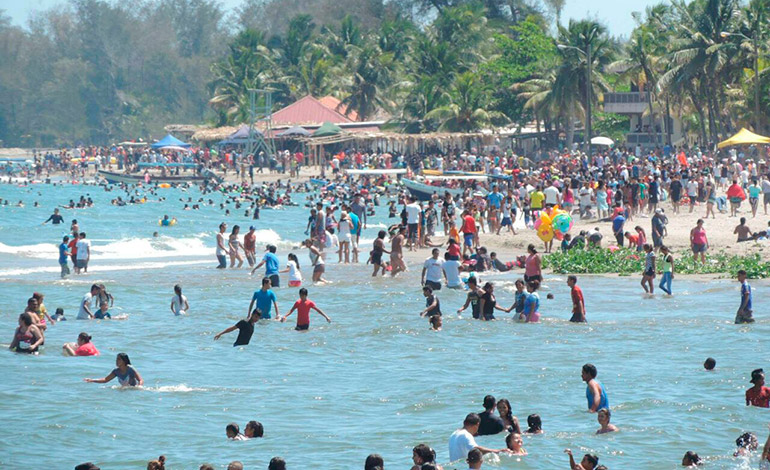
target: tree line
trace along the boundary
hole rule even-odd
[[[231,13],[214,0],[147,0],[140,2],[71,0],[34,15],[24,27],[16,26],[0,11],[0,138],[5,146],[73,145],[80,142],[106,144],[129,138],[157,136],[166,123],[236,124],[249,120],[249,88],[271,89],[276,110],[308,94],[318,97],[333,95],[362,120],[386,119],[388,128],[402,132],[471,131],[494,126],[520,127],[534,122],[538,129],[563,132],[571,143],[577,123],[586,118],[587,99],[597,106],[607,90],[626,91],[633,85],[647,90],[647,117],[681,116],[687,130],[704,143],[717,141],[742,125],[762,131],[770,102],[764,80],[768,0],[701,0],[664,2],[634,15],[637,26],[627,39],[611,38],[605,26],[592,20],[560,22],[564,0],[246,0]],[[596,131],[618,137],[629,127],[627,119],[600,111],[593,113]],[[585,51],[591,50],[590,77]]]

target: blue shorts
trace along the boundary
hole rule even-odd
[[[473,246],[474,234],[472,233],[468,233],[464,234],[464,244],[467,246],[471,247]]]

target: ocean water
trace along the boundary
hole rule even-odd
[[[743,406],[751,369],[769,365],[766,283],[754,281],[756,325],[740,326],[731,324],[739,298],[738,283],[730,280],[698,281],[675,278],[673,298],[642,296],[638,277],[581,277],[590,324],[569,324],[570,295],[563,276],[547,276],[542,294],[543,324],[516,324],[504,313],[494,322],[482,323],[454,313],[464,302],[463,292],[439,292],[445,318],[443,332],[430,331],[426,320],[417,317],[425,302],[418,286],[421,265],[414,263],[403,277],[371,279],[369,266],[328,264],[326,276],[332,284],[310,288],[310,297],[334,320],[330,325],[314,314],[309,332],[294,332],[293,323],[259,322],[250,346],[234,348],[235,332],[215,342],[212,336],[243,317],[261,276],[250,277],[245,269],[218,271],[213,253],[216,227],[223,220],[246,228],[253,222],[238,211],[226,218],[218,207],[222,195],[204,195],[218,204],[198,211],[182,211],[183,199],[200,197],[198,190],[159,189],[166,201],[123,207],[109,206],[109,199],[125,194],[96,187],[34,185],[27,187],[0,185],[0,199],[25,200],[26,208],[0,207],[0,343],[9,344],[18,318],[33,290],[45,293],[48,311],[63,307],[70,320],[48,327],[44,352],[34,358],[0,350],[0,415],[6,431],[0,434],[0,468],[67,468],[91,460],[105,469],[138,469],[160,454],[167,455],[168,469],[196,469],[205,461],[220,469],[237,458],[250,469],[266,468],[271,456],[284,456],[290,468],[360,469],[368,453],[381,453],[389,469],[410,468],[413,445],[425,442],[435,449],[442,464],[448,461],[447,439],[470,411],[480,411],[484,394],[508,398],[523,425],[531,412],[542,416],[545,434],[524,437],[525,457],[487,456],[485,468],[516,469],[567,468],[565,448],[597,454],[610,469],[678,468],[685,450],[694,450],[707,460],[707,469],[757,468],[759,457],[733,458],[734,441],[743,431],[755,432],[761,444],[767,437],[770,410]],[[97,203],[92,209],[62,211],[67,221],[75,217],[94,245],[90,274],[59,280],[55,246],[69,226],[40,226],[52,207],[88,193]],[[277,243],[281,261],[304,236],[307,209],[262,210],[257,244]],[[585,386],[580,377],[581,365],[592,361],[609,395],[614,422],[622,432],[597,436],[596,416],[586,412]],[[104,283],[115,297],[114,314],[126,314],[123,321],[75,321],[78,302],[94,281]],[[84,384],[83,377],[103,377],[112,370],[117,352],[127,352],[145,380],[145,389],[120,389],[115,384]],[[62,343],[74,341],[81,330],[89,333],[102,355],[95,358],[66,358],[60,354]],[[243,427],[252,418],[265,424],[265,438],[242,442],[227,441],[224,427],[232,421]],[[498,302],[510,306],[516,273],[482,276],[496,284]],[[168,308],[176,282],[182,285],[191,307],[186,317],[173,317]],[[370,240],[389,223],[384,206],[362,238]],[[297,298],[296,289],[276,289],[282,315]],[[477,439],[484,447],[505,447],[503,434]],[[156,223],[164,213],[179,218],[177,226],[161,229]],[[311,277],[306,250],[296,249],[305,278]],[[701,365],[708,355],[717,359],[717,370],[706,373]],[[444,468],[467,468],[462,461]]]

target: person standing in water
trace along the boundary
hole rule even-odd
[[[382,255],[391,253],[385,249],[384,240],[387,234],[386,230],[380,230],[378,233],[378,237],[374,240],[371,255],[371,262],[374,268],[372,277],[376,277],[380,268],[382,272],[383,277],[386,271],[385,265],[382,261]]]
[[[645,265],[641,283],[645,293],[654,294],[654,286],[653,281],[656,271],[656,256],[651,244],[644,244],[643,248],[646,253],[645,260]]]
[[[44,225],[48,222],[51,221],[53,225],[58,225],[62,223],[64,219],[63,218],[60,214],[58,208],[55,208],[52,215],[50,215],[48,219],[44,222],[41,224]]]
[[[67,250],[68,246],[69,238],[68,236],[64,236],[62,242],[59,246],[59,257],[58,261],[60,265],[61,269],[61,278],[63,279],[70,274],[70,270],[68,266],[68,262],[67,260],[70,253]]]
[[[249,230],[244,237],[243,245],[244,251],[249,267],[253,267],[256,262],[256,237],[255,232],[256,228],[254,226],[250,226]]]
[[[586,315],[585,304],[583,294],[581,288],[577,286],[577,278],[574,274],[567,277],[567,284],[571,290],[571,297],[573,306],[572,311],[572,317],[570,318],[570,322],[587,322]]]
[[[178,316],[181,315],[185,315],[189,309],[189,305],[187,297],[182,294],[182,287],[178,284],[174,286],[174,291],[175,295],[171,301],[170,308],[173,314]]]
[[[295,330],[299,331],[308,330],[310,321],[309,319],[310,309],[314,310],[324,317],[328,323],[331,323],[331,319],[322,310],[318,308],[314,302],[308,299],[308,292],[306,288],[300,288],[299,293],[300,299],[296,301],[288,313],[284,317],[280,318],[280,322],[285,322],[288,317],[296,310],[298,314]]]
[[[312,239],[307,239],[304,244],[309,251],[309,256],[311,264],[313,267],[312,279],[313,283],[326,283],[326,280],[322,278],[325,271],[325,265],[321,251],[314,245]]]
[[[754,385],[746,391],[745,394],[746,406],[750,406],[766,408],[770,408],[770,388],[765,386],[765,378],[763,369],[754,369],[751,374],[751,383]]]
[[[750,285],[747,280],[747,274],[745,270],[739,270],[738,273],[737,278],[741,285],[741,302],[735,317],[735,324],[752,323],[756,320],[753,319],[752,290]]]
[[[674,277],[674,258],[667,246],[663,245],[660,248],[663,257],[662,262],[662,278],[658,287],[669,295],[672,295],[672,281]]]
[[[112,372],[102,379],[96,379],[88,378],[84,379],[85,382],[94,383],[107,383],[116,378],[117,378],[121,386],[142,386],[144,382],[139,372],[131,365],[131,361],[126,353],[118,353],[116,360],[116,368],[112,370]]]
[[[234,325],[226,329],[214,336],[214,340],[219,340],[220,337],[237,329],[239,330],[238,336],[234,342],[233,347],[244,345],[248,345],[253,334],[254,330],[254,324],[261,318],[261,313],[258,308],[253,310],[246,320],[240,320]]]
[[[219,265],[218,263],[217,269],[227,269],[227,256],[229,253],[225,240],[224,234],[227,227],[226,223],[222,222],[219,226],[219,231],[216,235],[216,241],[217,245],[216,250],[216,255]]]
[[[265,277],[270,279],[272,287],[280,287],[279,264],[278,258],[275,254],[277,248],[273,245],[267,245],[265,253],[262,260],[252,269],[251,273],[252,275],[261,267],[265,264]]]
[[[597,368],[592,364],[588,363],[583,365],[581,373],[582,380],[587,383],[586,391],[586,395],[588,406],[588,411],[592,413],[597,412],[602,409],[609,409],[609,404],[605,389],[601,383],[596,379],[597,373]]]
[[[480,319],[480,301],[485,292],[478,287],[476,276],[471,276],[468,280],[468,293],[464,305],[456,312],[459,314],[465,310],[471,304],[472,315],[474,319]]]
[[[256,303],[257,308],[261,313],[261,319],[271,319],[270,311],[273,306],[275,308],[276,318],[280,318],[280,316],[275,295],[271,289],[270,291],[271,283],[270,278],[263,278],[261,289],[254,292],[248,311],[247,316],[251,314]]]
[[[398,228],[398,233],[391,241],[391,249],[390,253],[391,263],[391,277],[395,277],[399,272],[406,271],[406,266],[403,260],[403,254],[402,250],[405,238],[406,227],[402,225]]]

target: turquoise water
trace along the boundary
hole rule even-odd
[[[111,207],[108,200],[123,194],[92,187],[35,185],[29,188],[0,185],[0,198],[26,202],[26,208],[0,207],[0,342],[9,343],[18,318],[33,290],[45,293],[48,310],[63,306],[70,320],[48,328],[45,351],[35,358],[0,351],[0,415],[6,429],[0,436],[0,468],[72,468],[77,462],[94,461],[106,469],[135,469],[165,453],[169,469],[192,469],[207,461],[220,468],[238,458],[249,468],[266,468],[271,456],[282,455],[291,468],[362,468],[366,454],[380,452],[389,469],[410,468],[412,447],[423,441],[436,449],[440,463],[448,460],[447,439],[469,411],[480,411],[484,394],[508,398],[522,423],[531,412],[541,415],[546,434],[523,439],[528,457],[488,457],[486,466],[504,469],[547,469],[568,467],[563,448],[596,453],[608,468],[677,468],[685,451],[692,449],[708,459],[708,468],[757,468],[758,454],[748,460],[732,457],[735,439],[744,431],[754,431],[762,443],[767,435],[768,410],[743,407],[751,369],[767,366],[769,324],[764,313],[765,283],[754,281],[756,325],[740,327],[731,324],[739,296],[737,282],[726,280],[698,282],[675,278],[673,298],[643,298],[637,278],[582,278],[590,325],[569,324],[569,293],[562,276],[548,276],[544,283],[556,299],[542,301],[543,324],[525,325],[504,321],[481,323],[452,313],[463,303],[463,293],[441,291],[444,330],[433,333],[417,314],[425,303],[418,289],[419,265],[400,278],[370,279],[368,267],[328,265],[329,286],[310,287],[310,297],[333,318],[331,325],[313,315],[310,332],[296,333],[292,324],[259,323],[249,346],[233,349],[234,333],[215,343],[212,336],[244,316],[257,281],[244,270],[215,271],[214,232],[219,221],[249,226],[241,210],[226,219],[218,208],[223,196],[210,196],[218,205],[184,213],[179,197],[198,199],[199,191],[161,190],[167,201],[127,207]],[[54,206],[88,193],[96,200],[95,208],[63,212],[67,221],[75,217],[94,244],[91,274],[59,281],[55,245],[68,227],[40,226]],[[302,235],[308,214],[303,207],[261,212],[259,243],[278,242],[281,260]],[[596,436],[596,416],[587,413],[580,366],[593,361],[606,387],[619,433]],[[78,303],[92,282],[104,282],[117,301],[112,313],[129,315],[125,321],[75,321]],[[105,376],[113,367],[117,352],[127,352],[146,381],[144,390],[123,390],[114,386],[84,383],[81,378]],[[66,358],[60,355],[61,344],[75,340],[79,331],[87,331],[103,355],[96,358]],[[228,422],[245,423],[253,418],[265,424],[265,438],[243,442],[227,441],[224,430]],[[168,311],[174,283],[181,283],[191,306],[188,317],[176,318]],[[483,277],[496,283],[498,302],[511,304],[514,274]],[[296,298],[295,289],[277,290],[279,306],[284,314]],[[156,220],[165,213],[181,219],[177,226],[159,231]],[[479,438],[481,446],[504,447],[504,435]],[[701,369],[706,356],[717,358],[717,370],[709,374]],[[386,216],[378,215],[365,240],[389,222]],[[306,279],[310,276],[307,253],[297,250]],[[164,236],[151,239],[156,229]]]

